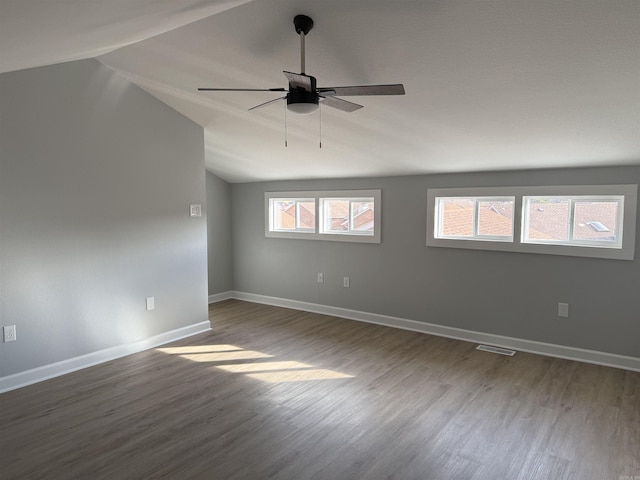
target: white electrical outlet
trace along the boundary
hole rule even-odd
[[[16,331],[16,327],[17,326],[13,325],[11,326],[7,326],[3,327],[4,342],[10,342],[15,341],[17,340]]]
[[[348,276],[345,276],[343,279],[343,285],[346,289],[347,288],[350,286],[350,280]]]
[[[567,303],[558,303],[558,316],[561,317],[569,317],[569,304]]]
[[[318,272],[317,277],[317,283],[323,283],[324,281],[323,273]]]
[[[146,300],[146,310],[149,311],[154,310],[155,308],[155,297],[147,297]]]
[[[201,204],[191,204],[190,207],[190,216],[193,217],[201,217],[202,213],[202,209]]]

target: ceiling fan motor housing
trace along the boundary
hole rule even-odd
[[[316,110],[319,103],[319,96],[317,92],[309,92],[302,89],[293,89],[286,95],[288,109],[297,113],[310,113]],[[300,104],[299,108],[295,107]],[[305,107],[301,106],[305,104]]]
[[[286,97],[287,103],[287,108],[295,113],[306,114],[310,113],[316,110],[319,104],[319,95],[317,91],[316,78],[312,76],[304,75],[303,78],[309,81],[303,86],[290,82],[289,87],[289,91]]]

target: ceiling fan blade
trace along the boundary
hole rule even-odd
[[[325,97],[321,95],[320,100],[322,104],[328,106],[347,112],[352,112],[361,108],[364,106],[331,96]]]
[[[293,72],[283,71],[284,74],[287,78],[291,88],[301,88],[308,92],[313,92],[315,88],[315,78],[307,75],[294,73]]]
[[[284,92],[288,91],[284,88],[257,89],[234,88],[208,88],[198,88],[198,91],[234,91],[238,92],[255,91],[263,91],[280,92]]]
[[[381,95],[404,95],[405,92],[403,84],[391,84],[389,85],[372,85],[352,86],[330,87],[326,87],[318,88],[318,93],[322,95],[349,96]]]
[[[249,111],[255,110],[269,105],[279,101],[282,100],[286,99],[288,97],[284,96],[286,97],[282,97],[271,100],[255,106],[250,108],[249,107]]]

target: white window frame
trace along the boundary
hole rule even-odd
[[[633,260],[635,253],[637,198],[638,185],[572,185],[566,186],[486,187],[427,189],[427,246],[531,253],[627,260]],[[559,242],[523,242],[523,219],[525,214],[523,206],[525,197],[563,197],[579,199],[604,200],[608,198],[623,198],[623,204],[618,209],[619,221],[617,227],[622,242],[613,247],[610,242],[586,241],[563,244]],[[459,238],[439,238],[435,236],[437,225],[436,199],[440,197],[508,197],[515,196],[514,213],[514,236],[512,242],[473,239],[469,237]]]
[[[375,198],[374,201],[374,231],[356,230],[351,228],[356,216],[353,211],[353,203],[359,203],[370,202],[372,197],[332,197],[324,196],[320,198],[319,212],[320,214],[320,219],[318,223],[320,233],[328,235],[342,235],[375,236],[375,217],[376,211]],[[332,200],[347,201],[349,202],[349,229],[344,231],[327,229],[327,203]]]
[[[522,243],[529,244],[557,245],[566,246],[578,246],[621,249],[623,243],[624,221],[624,195],[594,196],[564,196],[523,196],[523,215],[521,229]],[[616,219],[616,241],[609,241],[582,239],[574,239],[575,221],[575,202],[614,202],[618,204]],[[556,240],[536,239],[528,238],[526,234],[529,228],[529,216],[530,206],[529,199],[533,200],[542,199],[567,200],[568,205],[567,240]]]
[[[269,238],[278,238],[331,241],[366,243],[381,243],[381,199],[382,195],[380,189],[366,189],[368,190],[302,191],[265,192],[265,236]],[[332,200],[367,201],[373,197],[374,211],[374,230],[372,235],[369,231],[356,231],[352,230],[344,232],[332,231],[323,231],[323,200]],[[272,209],[273,201],[278,199],[298,199],[315,200],[315,219],[316,223],[314,232],[305,229],[300,231],[291,230],[283,231],[274,231],[273,224]]]
[[[298,226],[300,204],[305,203],[312,202],[316,203],[316,199],[312,197],[287,197],[273,197],[268,200],[268,215],[267,213],[269,223],[268,228],[269,231],[279,233],[300,233],[305,234],[314,233],[318,230],[314,228],[302,228]],[[291,201],[295,202],[295,207],[296,211],[294,221],[296,224],[293,229],[278,229],[275,224],[276,220],[273,214],[275,211],[275,204],[280,201]],[[317,204],[314,209],[317,211]]]
[[[435,229],[434,234],[440,239],[479,241],[513,242],[514,234],[515,196],[511,196],[454,196],[448,197],[436,197],[434,211],[435,218],[434,225]],[[442,207],[439,200],[444,198],[449,199],[469,199],[474,202],[473,223],[473,234],[470,236],[460,236],[439,234],[443,224],[443,220]],[[506,201],[513,202],[513,209],[511,218],[512,224],[512,231],[510,236],[484,235],[479,233],[480,217],[479,202],[504,202]]]

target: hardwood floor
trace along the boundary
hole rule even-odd
[[[640,373],[521,353],[508,357],[475,350],[474,344],[308,313],[230,300],[210,306],[211,332],[0,395],[0,477],[4,479],[320,479],[565,480],[640,480]]]

